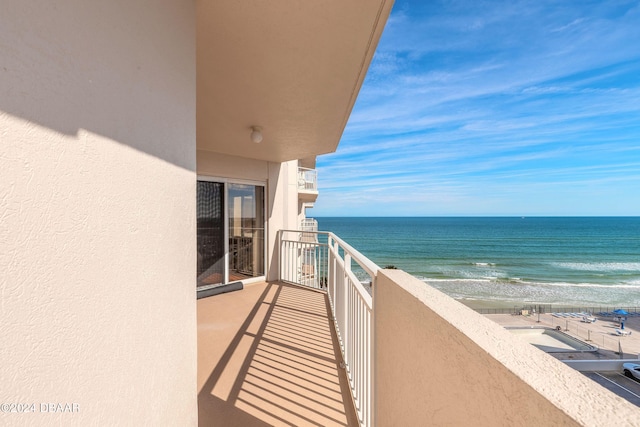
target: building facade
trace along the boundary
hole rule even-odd
[[[304,214],[318,197],[315,157],[336,150],[393,3],[385,0],[324,1],[150,0],[87,2],[72,0],[4,1],[0,15],[0,405],[0,424],[12,426],[87,425],[197,426],[198,422],[196,294],[228,283],[282,280],[279,238],[281,230],[299,230],[302,237],[315,226]],[[356,396],[360,422],[365,425],[447,424],[450,420],[478,425],[638,425],[637,408],[529,345],[524,345],[498,326],[401,271],[380,270],[351,247],[337,241],[330,262],[341,267],[319,281],[304,269],[293,272],[327,291],[351,337],[352,353],[367,362],[362,370],[347,367],[359,385],[347,397]],[[373,297],[351,276],[349,258],[358,259],[372,274]],[[307,240],[293,258],[315,261]],[[356,314],[341,297],[349,294],[361,299]],[[469,381],[469,373],[481,372],[483,380]],[[354,344],[353,335],[367,338]]]
[[[105,2],[47,1],[3,2],[0,25],[0,330],[4,343],[0,350],[1,402],[77,404],[80,409],[60,423],[78,425],[196,425],[196,287],[242,280],[277,279],[276,231],[283,228],[298,229],[306,207],[317,195],[315,189],[299,191],[299,166],[314,166],[315,155],[335,151],[392,4],[389,0],[348,2],[141,0]],[[51,413],[28,414],[0,414],[2,425],[51,425]],[[253,125],[261,128],[262,140],[256,144],[251,136]]]

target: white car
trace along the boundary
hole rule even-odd
[[[636,380],[640,380],[640,364],[630,363],[624,363],[623,366],[623,371],[624,375],[630,378],[635,378]]]

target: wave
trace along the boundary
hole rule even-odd
[[[635,272],[640,272],[640,262],[593,262],[589,263],[583,262],[556,262],[551,264],[553,266],[571,270],[587,271],[594,272],[614,272],[618,271]]]
[[[575,287],[592,288],[625,289],[640,289],[640,284],[613,284],[609,285],[605,284],[581,283],[572,283],[560,282],[552,283],[554,282],[546,283],[535,283],[533,282],[530,284],[546,286],[567,287]]]
[[[484,262],[474,262],[473,265],[481,267],[491,267],[496,266],[496,263]]]
[[[495,281],[488,278],[479,278],[471,279],[469,278],[465,279],[466,278],[455,279],[429,278],[425,277],[417,276],[415,277],[424,282],[456,282],[469,283],[482,282],[489,283]]]
[[[507,276],[507,272],[488,263],[482,265],[480,269],[475,268],[468,265],[464,266],[431,266],[432,273],[436,273],[444,278],[454,278],[469,279],[473,280],[482,278],[487,279],[494,279]],[[429,274],[428,271],[422,274]]]
[[[577,288],[630,289],[640,289],[640,281],[635,281],[624,284],[607,284],[585,283],[553,282],[540,282],[528,281],[515,277],[511,278],[505,277],[501,278],[495,277],[486,277],[473,279],[465,278],[449,278],[445,279],[439,278],[417,277],[420,280],[426,283],[434,282],[435,283],[465,283],[469,284],[478,283],[514,284],[526,285],[540,287],[563,287],[568,288],[572,287]]]

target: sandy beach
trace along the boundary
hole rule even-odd
[[[620,328],[620,324],[613,317],[593,315],[597,320],[592,323],[584,323],[580,317],[557,317],[549,313],[530,313],[526,315],[512,314],[483,314],[488,318],[502,326],[543,326],[555,328],[560,327],[563,332],[600,348],[597,353],[555,353],[553,356],[559,359],[620,359],[619,348],[623,351],[623,358],[636,359],[640,353],[640,316],[627,316],[624,330],[632,333],[627,336],[618,336],[615,330]],[[474,309],[507,309],[517,307],[517,303],[510,302],[482,301],[474,300],[460,300],[460,302]]]

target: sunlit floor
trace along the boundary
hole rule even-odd
[[[198,300],[198,398],[200,426],[255,426],[278,425],[301,426],[306,425],[329,426],[358,425],[351,401],[344,371],[339,366],[341,360],[336,338],[328,314],[329,307],[325,293],[282,283],[258,283],[249,285],[243,290]]]

